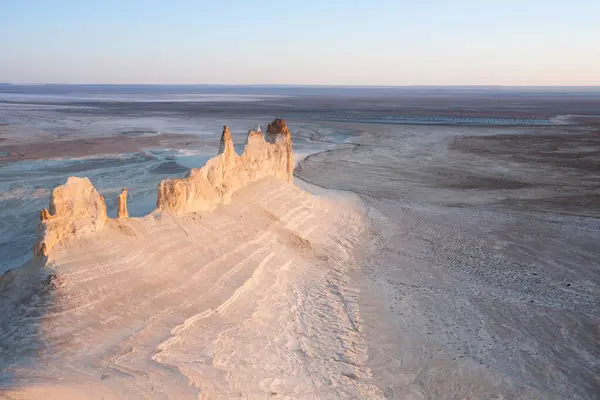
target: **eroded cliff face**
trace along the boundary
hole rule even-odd
[[[40,224],[38,228],[38,240],[34,248],[34,256],[45,256],[54,245],[68,237],[74,237],[101,229],[107,221],[106,206],[103,198],[94,187],[88,178],[69,177],[64,185],[56,187],[51,193],[49,210],[43,209],[40,215]]]
[[[202,168],[192,169],[185,178],[163,180],[158,187],[157,208],[163,211],[168,211],[177,214],[195,211],[207,211],[213,209],[216,205],[229,202],[233,193],[240,188],[252,182],[268,177],[272,177],[292,183],[293,179],[293,161],[291,139],[290,133],[284,121],[278,119],[269,125],[266,139],[260,131],[249,130],[244,151],[241,155],[236,154],[229,129],[225,126],[222,134],[219,154],[208,161]]]
[[[224,127],[218,154],[207,162],[202,168],[191,170],[185,178],[164,180],[158,185],[157,202],[157,210],[179,214],[189,212],[210,211],[220,204],[228,203],[235,191],[252,182],[270,177],[293,183],[293,166],[291,136],[288,128],[283,120],[277,119],[268,126],[266,139],[260,130],[249,130],[244,151],[240,156],[235,151],[233,141],[229,128]],[[87,178],[69,177],[65,185],[59,186],[52,191],[49,210],[43,209],[40,215],[41,220],[38,231],[38,240],[34,248],[34,255],[42,257],[48,255],[49,250],[64,239],[96,231],[102,228],[108,219],[104,200]],[[121,220],[128,218],[127,203],[127,188],[118,196],[117,218]]]

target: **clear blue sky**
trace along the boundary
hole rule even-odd
[[[600,85],[600,0],[411,0],[370,0],[271,1],[215,0],[145,0],[0,0],[0,82],[109,83],[205,83],[236,84],[461,85],[484,84],[519,85]]]

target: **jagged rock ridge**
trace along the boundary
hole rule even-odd
[[[189,212],[210,211],[218,205],[229,202],[233,193],[247,184],[270,176],[291,183],[293,179],[293,162],[291,138],[288,127],[283,120],[277,119],[268,125],[266,139],[259,129],[249,131],[244,152],[239,156],[235,151],[233,141],[228,127],[224,126],[218,154],[207,162],[202,168],[191,170],[185,178],[162,180],[158,186],[157,201],[157,210],[177,214]],[[106,213],[106,206],[103,198],[94,187],[88,178],[69,177],[66,184],[55,188],[51,193],[49,210],[43,209],[40,215],[40,224],[38,230],[38,239],[34,248],[34,256],[46,256],[52,247],[66,238],[96,231],[102,228],[109,219]],[[127,200],[127,189],[124,188],[118,198],[117,219],[128,219]]]
[[[209,211],[218,204],[229,202],[232,194],[238,189],[251,182],[267,177],[273,177],[287,181],[291,183],[293,179],[293,164],[291,138],[289,130],[284,121],[278,119],[269,125],[267,137],[263,136],[262,132],[250,130],[247,137],[246,146],[243,153],[239,155],[235,152],[232,138],[227,126],[224,126],[218,155],[210,160],[201,169],[192,169],[185,178],[163,180],[158,187],[157,208],[164,211],[170,211],[177,214],[194,211]]]

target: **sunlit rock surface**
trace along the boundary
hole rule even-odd
[[[291,183],[289,133],[275,137],[274,143],[267,142],[259,132],[251,132],[243,155],[235,155],[229,133],[225,128],[220,153],[185,179],[162,182],[158,209],[142,218],[124,218],[127,191],[120,194],[118,219],[107,218],[103,199],[87,179],[73,178],[53,191],[50,212],[42,212],[44,256],[6,274],[0,282],[2,307],[8,311],[0,315],[0,378],[0,394],[13,398],[42,399],[245,398],[381,398],[380,390],[370,382],[371,372],[365,365],[366,343],[360,334],[356,284],[352,277],[358,268],[358,247],[364,231],[363,211],[356,196],[331,194],[331,199],[307,193]]]
[[[231,135],[227,126],[224,127],[218,155],[211,159],[201,168],[191,170],[186,178],[163,180],[158,187],[157,208],[163,211],[170,211],[176,213],[182,213],[194,211],[205,211],[213,209],[216,205],[229,202],[233,193],[240,188],[252,182],[269,177],[273,177],[291,183],[293,179],[293,158],[290,132],[283,120],[276,120],[269,125],[267,141],[260,131],[250,131],[247,136],[245,149],[241,156],[236,154]]]
[[[54,189],[51,194],[49,211],[43,210],[40,217],[41,221],[39,228],[39,240],[34,249],[35,255],[45,255],[55,244],[68,237],[76,237],[91,232],[95,232],[102,228],[107,221],[106,206],[104,200],[87,178],[70,177],[65,184]]]
[[[127,208],[127,195],[128,191],[124,187],[121,193],[118,198],[117,213],[117,218],[126,218],[129,216]]]

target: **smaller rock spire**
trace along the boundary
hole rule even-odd
[[[128,218],[127,201],[127,189],[123,188],[121,193],[118,197],[117,218]]]
[[[50,219],[50,215],[47,209],[45,208],[44,207],[40,213],[40,221],[46,221],[46,220]]]

